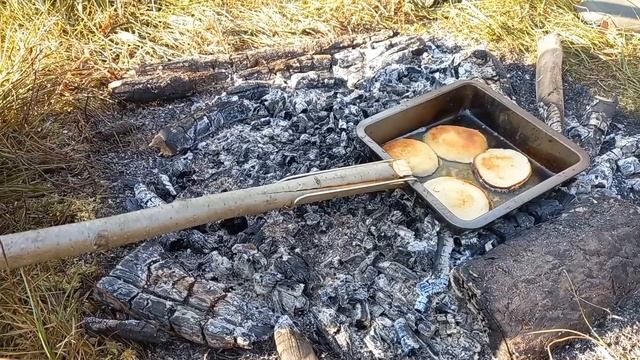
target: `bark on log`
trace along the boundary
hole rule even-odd
[[[283,360],[317,360],[317,357],[310,343],[297,329],[289,317],[285,315],[281,317],[275,326],[274,333],[274,337],[277,351],[280,359]]]
[[[541,224],[524,232],[514,240],[509,241],[482,257],[473,260],[452,272],[452,283],[459,296],[466,300],[469,307],[483,316],[489,323],[491,344],[499,359],[543,358],[548,344],[553,340],[567,335],[568,333],[530,334],[534,331],[558,329],[569,329],[588,333],[588,327],[581,314],[579,302],[589,322],[594,322],[604,315],[604,311],[591,303],[604,308],[610,308],[626,295],[635,290],[640,282],[640,244],[637,240],[640,235],[640,211],[638,207],[619,199],[604,197],[593,197],[576,203],[560,217]]]
[[[395,35],[392,31],[385,31],[371,35],[352,35],[340,37],[336,39],[323,39],[310,42],[295,47],[257,50],[231,55],[218,55],[207,57],[177,60],[163,63],[142,65],[123,79],[112,82],[107,86],[112,96],[118,99],[135,102],[146,102],[160,100],[169,100],[188,96],[198,92],[232,85],[234,77],[249,80],[269,80],[281,72],[306,72],[312,70],[329,69],[332,59],[330,55],[342,49],[361,46],[367,43],[383,41]]]
[[[616,112],[618,103],[617,98],[609,99],[596,96],[592,102],[587,106],[582,123],[577,129],[576,134],[568,134],[573,138],[575,138],[582,147],[587,150],[592,159],[598,155],[612,119]]]
[[[564,126],[564,105],[562,75],[562,68],[563,52],[560,38],[558,34],[553,33],[545,36],[538,41],[536,72],[536,97],[539,113],[543,121],[549,125],[552,129],[562,133]]]

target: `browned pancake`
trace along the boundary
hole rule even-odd
[[[434,173],[438,167],[439,163],[439,159],[432,149],[425,143],[419,140],[402,138],[393,140],[385,144],[383,148],[389,155],[395,159],[401,159],[407,161],[412,171],[415,176],[428,176]]]
[[[440,177],[425,182],[424,185],[435,197],[457,217],[464,220],[472,220],[486,213],[490,210],[490,203],[484,191],[474,185],[453,177]]]
[[[532,167],[527,157],[519,152],[511,149],[490,149],[480,154],[475,158],[473,163],[474,171],[483,183],[491,187],[499,189],[514,189],[526,182],[532,173]]]
[[[459,126],[447,125],[441,125],[428,130],[424,137],[425,142],[430,146],[439,157],[446,160],[464,163],[471,163],[476,156],[486,150],[488,146],[486,138],[481,132],[477,130]]]

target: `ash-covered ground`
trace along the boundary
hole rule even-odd
[[[448,288],[448,269],[474,256],[482,254],[520,232],[561,212],[564,204],[576,195],[605,192],[635,201],[640,181],[633,179],[640,170],[633,162],[639,150],[631,121],[620,114],[611,126],[601,153],[620,152],[593,163],[603,169],[585,173],[577,183],[533,202],[480,231],[455,234],[434,218],[425,202],[409,190],[381,192],[269,212],[262,215],[214,223],[151,240],[135,250],[97,286],[97,296],[117,311],[102,313],[102,317],[141,319],[172,334],[172,342],[149,347],[153,358],[186,359],[208,357],[276,358],[271,329],[281,315],[287,315],[310,340],[320,358],[354,359],[414,357],[448,359],[489,358],[487,331],[481,319],[470,313]],[[519,64],[501,65],[491,54],[428,38],[410,36],[395,38],[333,53],[330,70],[278,75],[273,81],[258,83],[238,80],[238,85],[224,93],[206,93],[175,102],[125,108],[113,122],[126,122],[138,129],[132,134],[114,140],[108,151],[97,150],[96,159],[113,180],[114,207],[129,211],[175,200],[272,183],[287,176],[376,160],[355,134],[355,125],[369,116],[457,80],[473,78],[485,82],[532,113],[536,111],[533,67]],[[200,112],[217,119],[208,131],[181,154],[168,158],[161,157],[146,146],[157,131],[188,114]],[[585,124],[582,116],[593,97],[586,88],[565,79],[565,104],[568,123],[578,129]],[[247,114],[230,122],[219,116],[217,104],[240,103]],[[213,303],[202,304],[195,288],[213,289],[222,295]],[[207,346],[236,347],[232,350],[208,350]],[[201,343],[180,342],[180,337]],[[112,299],[113,289],[123,289]]]

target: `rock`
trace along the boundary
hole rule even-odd
[[[634,285],[640,281],[640,275],[631,270],[640,266],[640,244],[632,239],[636,239],[640,233],[640,208],[619,199],[596,196],[571,205],[561,216],[539,225],[506,242],[486,256],[474,259],[454,270],[452,276],[457,292],[468,305],[489,320],[491,345],[500,359],[543,357],[546,353],[545,345],[561,334],[530,334],[534,331],[554,329],[569,329],[582,332],[589,331],[576,301],[576,296],[599,306],[583,306],[584,313],[589,321],[595,321],[605,314],[601,307],[609,308],[621,298],[635,289]]]

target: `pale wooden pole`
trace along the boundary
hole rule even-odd
[[[278,355],[280,360],[318,360],[318,359],[310,343],[303,334],[301,334],[287,315],[283,315],[279,320],[275,326],[274,331],[274,338]]]
[[[560,36],[556,33],[551,33],[539,39],[537,45],[536,82],[536,97],[539,113],[542,120],[555,130],[562,133],[564,126],[564,109],[563,88],[562,73],[563,51]]]
[[[273,184],[177,201],[151,208],[104,218],[0,236],[0,269],[16,268],[55,259],[79,255],[84,253],[112,248],[150,238],[162,234],[232,217],[262,213],[270,210],[367,192],[383,190],[401,186],[411,173],[407,163],[401,160],[376,162],[304,175]]]

